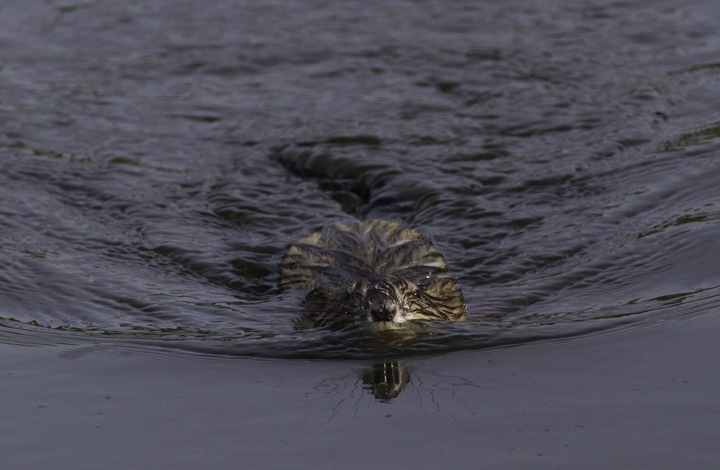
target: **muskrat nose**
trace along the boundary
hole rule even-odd
[[[385,279],[382,279],[369,287],[365,295],[365,300],[364,309],[370,320],[376,322],[390,322],[394,321],[400,307],[396,289],[392,283]]]
[[[374,306],[371,310],[371,314],[374,320],[378,322],[388,322],[393,321],[394,313],[394,309],[390,305],[382,304],[383,305]]]

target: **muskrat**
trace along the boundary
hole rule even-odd
[[[286,291],[305,288],[310,290],[303,302],[305,314],[295,325],[300,329],[324,326],[338,329],[351,324],[364,323],[376,329],[411,329],[423,320],[463,321],[467,310],[462,293],[453,277],[446,272],[447,266],[441,254],[416,231],[394,222],[374,219],[350,225],[333,225],[307,236],[290,245],[282,261],[280,286]]]

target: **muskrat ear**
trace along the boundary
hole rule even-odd
[[[338,290],[329,286],[322,285],[311,290],[306,296],[302,304],[306,311],[318,312],[327,310],[329,306],[333,304],[339,296]]]
[[[331,325],[341,322],[337,319],[344,313],[342,298],[342,294],[336,289],[325,285],[321,285],[311,290],[307,295],[302,303],[304,311],[301,317],[295,321],[295,328],[299,330]]]
[[[446,320],[458,321],[464,319],[467,308],[464,301],[464,297],[454,278],[444,276],[438,277],[431,276],[421,288],[425,296],[432,304],[435,310]]]

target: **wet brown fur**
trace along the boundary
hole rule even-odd
[[[454,279],[446,271],[447,267],[441,254],[416,231],[394,222],[375,219],[351,225],[334,225],[307,236],[290,245],[282,261],[280,286],[285,290],[310,289],[303,303],[305,313],[297,324],[298,329],[322,326],[341,327],[351,323],[364,322],[390,329],[405,328],[420,320],[434,320],[455,321],[464,320],[466,309],[463,296]]]

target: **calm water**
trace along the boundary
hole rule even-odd
[[[720,7],[712,0],[641,2],[565,1],[232,1],[228,0],[16,1],[0,3],[0,341],[6,347],[73,345],[128,348],[168,359],[186,349],[210,360],[221,355],[278,358],[387,358],[483,349],[542,340],[645,332],[661,324],[670,335],[688,319],[715,317],[720,306]],[[432,326],[428,335],[391,346],[344,333],[292,329],[303,295],[279,291],[277,266],[288,243],[327,224],[371,218],[398,220],[431,238],[458,278],[470,309],[466,323]],[[408,372],[387,369],[403,384]]]

